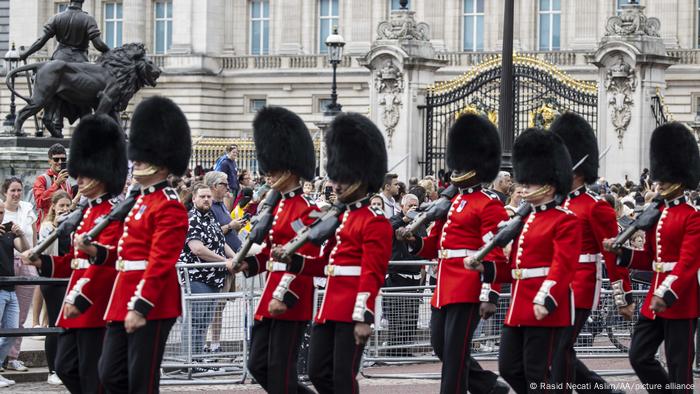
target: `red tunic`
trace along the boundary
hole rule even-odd
[[[479,303],[482,284],[479,272],[466,269],[464,265],[464,254],[457,257],[446,257],[444,253],[457,253],[452,251],[460,250],[477,251],[497,232],[497,227],[500,222],[508,220],[508,215],[501,201],[496,196],[477,187],[464,190],[454,198],[446,219],[436,221],[427,237],[422,240],[420,249],[416,254],[427,259],[439,258],[437,284],[431,303],[436,308],[455,303]],[[484,259],[502,266],[506,260],[501,248],[495,248]],[[492,290],[497,293],[500,288],[497,284]]]
[[[580,255],[576,267],[576,272],[572,283],[576,308],[597,310],[603,275],[600,257],[604,260],[607,272],[611,283],[621,281],[625,293],[632,291],[628,270],[616,265],[617,256],[613,253],[604,251],[602,244],[603,240],[616,237],[618,233],[618,227],[615,211],[607,202],[590,193],[583,186],[571,193],[565,203],[564,208],[571,210],[579,220],[582,235]],[[591,261],[597,256],[597,260]]]
[[[281,200],[275,208],[272,228],[262,251],[254,257],[245,259],[249,265],[248,275],[250,276],[264,271],[268,271],[265,287],[255,313],[255,319],[271,318],[283,320],[308,321],[312,319],[314,294],[313,277],[306,275],[300,275],[300,271],[309,269],[306,264],[323,264],[317,260],[319,253],[319,247],[311,243],[305,245],[296,252],[299,260],[293,259],[300,263],[298,267],[293,263],[288,265],[286,270],[278,263],[273,262],[270,258],[270,252],[277,246],[282,246],[297,235],[292,226],[295,221],[300,220],[299,224],[308,225],[315,220],[309,215],[318,210],[315,204],[304,196],[301,188],[283,195]],[[268,310],[269,303],[272,299],[274,293],[284,276],[287,285],[282,298],[288,306],[287,312],[273,317]],[[273,270],[268,269],[268,263]]]
[[[325,247],[333,246],[328,258],[329,266],[343,267],[343,269],[360,269],[360,276],[338,276],[328,275],[326,289],[322,304],[315,319],[316,323],[323,323],[327,321],[348,322],[356,321],[370,323],[374,321],[375,300],[387,272],[392,246],[392,229],[390,223],[384,216],[383,211],[369,207],[369,197],[350,205],[348,209],[343,215],[341,223],[336,232],[335,245],[331,244]]]
[[[64,302],[73,304],[82,312],[79,317],[66,319],[61,312],[55,325],[65,328],[96,328],[105,326],[104,313],[108,303],[109,295],[104,289],[112,287],[117,273],[114,267],[116,259],[116,245],[122,234],[122,222],[112,222],[103,230],[94,242],[98,249],[98,253],[93,259],[84,252],[72,247],[68,254],[61,256],[42,256],[42,275],[50,277],[70,277]],[[75,235],[88,233],[100,219],[109,214],[116,201],[104,196],[90,202],[76,231]]]
[[[128,310],[135,310],[151,320],[174,318],[181,314],[181,297],[179,281],[175,266],[183,246],[188,228],[188,217],[186,209],[180,202],[174,189],[167,187],[167,181],[141,190],[140,195],[125,221],[123,234],[118,244],[117,271],[122,263],[145,261],[146,267],[140,270],[119,271],[113,289],[105,317],[106,321],[124,321]]]
[[[700,317],[700,288],[698,284],[698,271],[700,267],[700,213],[682,197],[660,205],[661,216],[655,227],[647,231],[644,251],[623,249],[622,263],[638,269],[655,271],[653,281],[641,310],[642,315],[653,320],[657,316],[668,319],[691,319]],[[651,298],[655,294],[663,298],[669,306],[666,311],[657,314],[649,309]]]
[[[581,230],[578,219],[571,211],[561,208],[553,202],[537,207],[527,218],[521,234],[515,239],[510,258],[511,270],[528,269],[549,270],[546,275],[527,278],[517,276],[519,271],[497,270],[497,280],[501,282],[512,282],[512,294],[510,306],[506,316],[505,325],[510,326],[560,327],[573,325],[573,296],[571,285],[577,267],[579,254],[581,247]],[[535,302],[546,307],[551,312],[542,320],[536,320],[533,308]]]

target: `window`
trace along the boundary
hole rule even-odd
[[[700,120],[700,93],[694,93],[690,95],[692,96],[691,97],[692,103],[691,101],[692,109],[693,113],[695,113],[695,119],[696,121]]]
[[[561,7],[560,0],[539,0],[539,50],[550,51],[560,49],[560,33]]]
[[[252,0],[250,3],[250,55],[265,55],[269,54],[269,0]]]
[[[319,53],[327,53],[327,48],[325,42],[327,37],[333,32],[333,27],[338,26],[339,16],[339,0],[320,0],[319,15],[320,22],[319,37]]]
[[[630,0],[616,0],[616,14],[619,15],[622,13],[622,6],[628,4],[630,4]]]
[[[250,98],[249,101],[248,112],[252,113],[256,113],[257,112],[261,109],[266,106],[266,98]]]
[[[114,48],[122,46],[122,3],[109,2],[104,4],[104,26],[105,42],[110,48]]]
[[[328,97],[315,97],[316,100],[315,105],[314,112],[316,113],[320,113],[322,114],[327,112],[328,110],[328,106],[332,103],[332,99]]]
[[[483,50],[484,44],[484,0],[464,0],[463,25],[463,51],[476,51]]]
[[[155,16],[154,20],[155,24],[154,28],[155,54],[165,54],[170,48],[172,44],[172,0],[160,0],[155,2],[154,6],[155,10]]]
[[[697,14],[697,20],[696,22],[698,26],[697,27],[697,45],[700,49],[700,0],[698,0],[697,9],[696,16]]]
[[[68,7],[68,3],[58,3],[56,4],[55,5],[56,13],[59,13],[65,11]]]
[[[391,10],[397,10],[401,9],[400,0],[390,0],[391,2]],[[410,9],[411,3],[410,5],[410,0],[409,0],[407,4],[407,8]]]

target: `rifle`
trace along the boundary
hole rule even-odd
[[[656,197],[650,204],[627,228],[616,237],[613,243],[613,248],[618,249],[633,236],[636,231],[641,230],[645,231],[649,229],[658,222],[658,221],[662,212],[658,209],[663,199]]]
[[[271,189],[268,193],[266,198],[261,205],[257,215],[252,218],[251,223],[252,227],[238,253],[237,252],[233,259],[234,268],[239,267],[249,252],[253,244],[262,243],[272,227],[272,223],[274,218],[273,211],[275,207],[281,199],[281,193],[275,189]]]
[[[134,185],[126,198],[117,205],[111,209],[110,213],[99,221],[83,238],[83,243],[85,246],[92,244],[102,231],[111,223],[115,221],[123,221],[134,206],[140,194],[141,189],[139,185]]]
[[[407,233],[413,234],[423,225],[434,221],[446,217],[452,204],[452,200],[460,190],[453,184],[441,192],[439,200],[424,204],[420,209],[420,213],[406,226],[404,231]]]
[[[518,209],[513,217],[499,226],[498,231],[486,244],[481,247],[473,257],[474,261],[480,263],[495,247],[505,247],[510,242],[517,237],[520,233],[524,225],[524,218],[530,214],[532,210],[532,204],[524,203]]]
[[[31,249],[30,259],[35,260],[60,236],[65,236],[70,234],[75,231],[75,230],[82,219],[84,212],[88,205],[88,201],[86,200],[79,204],[75,210],[59,218],[60,223],[54,231],[50,235],[37,245]]]
[[[335,232],[340,224],[339,216],[346,210],[346,204],[337,202],[311,224],[300,229],[295,237],[284,245],[282,249],[283,251],[280,257],[281,262],[289,258],[306,243],[311,242],[320,245]]]

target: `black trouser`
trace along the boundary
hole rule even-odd
[[[494,387],[497,380],[497,375],[490,371],[484,370],[471,355],[472,337],[479,323],[479,303],[460,303],[445,305],[440,309],[432,308],[430,327],[431,327],[431,344],[436,354],[442,362],[440,393],[464,393],[468,391],[472,393],[489,393]]]
[[[309,360],[309,377],[319,394],[335,393],[339,394],[346,393],[359,393],[359,388],[356,378],[362,357],[364,345],[355,345],[354,330],[355,323],[350,323],[329,321],[323,324],[313,324],[312,330]]]
[[[312,393],[312,391],[298,382],[297,363],[301,341],[305,332],[308,322],[304,321],[290,321],[274,319],[255,320],[252,331],[250,355],[247,366],[250,373],[261,386],[269,393]]]
[[[40,289],[46,305],[46,310],[48,317],[48,321],[49,327],[55,327],[55,324],[62,310],[63,302],[67,287],[64,285],[41,285]],[[50,373],[55,372],[55,361],[57,352],[58,336],[56,335],[48,335],[45,340],[45,352],[48,366]]]
[[[552,376],[554,381],[565,383],[563,392],[568,393],[572,392],[571,385],[567,386],[566,383],[575,383],[578,393],[610,393],[612,390],[611,386],[595,372],[589,370],[584,363],[577,358],[574,348],[578,337],[582,329],[591,313],[590,309],[575,309],[575,321],[573,326],[563,328],[558,346],[552,366]]]
[[[389,345],[406,345],[412,343],[416,335],[419,313],[420,297],[395,297],[390,290],[383,298],[383,309],[388,321],[388,341]],[[385,282],[385,288],[411,286],[418,286],[421,280],[404,277],[399,274],[393,273],[389,274]],[[389,355],[410,355],[410,349],[404,347],[400,349],[393,349]],[[417,292],[420,290],[411,290],[410,292]]]
[[[694,344],[694,335],[697,325],[697,319],[666,319],[658,317],[653,320],[641,316],[635,326],[629,351],[629,357],[631,365],[642,383],[649,385],[648,392],[653,393],[692,393],[693,375],[692,368],[695,351]],[[654,355],[663,341],[665,348],[665,355],[668,367],[668,374]],[[666,389],[670,383],[684,386],[674,390]]]
[[[131,334],[127,334],[123,322],[112,322],[108,324],[103,347],[103,352],[98,364],[100,380],[108,393],[159,393],[160,367],[167,339],[175,319],[162,319],[160,320],[148,320],[146,325],[140,328]]]
[[[550,373],[550,369],[554,356],[559,338],[563,327],[514,327],[504,326],[502,332],[499,353],[499,371],[501,376],[511,387],[517,393],[548,393],[559,392],[564,388],[564,383],[553,380]]]
[[[69,329],[58,337],[58,349],[56,359],[56,373],[66,387],[72,394],[81,393],[100,393],[105,392],[98,377],[98,363],[102,349],[105,332],[105,328],[99,328]]]

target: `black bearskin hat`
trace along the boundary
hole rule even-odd
[[[573,179],[572,165],[570,156],[562,140],[556,134],[539,129],[530,128],[520,134],[513,145],[513,168],[516,182],[526,184],[533,184],[552,185],[556,190],[557,194],[567,195],[571,190]]]
[[[577,167],[574,173],[582,175],[586,184],[594,184],[598,177],[599,161],[599,153],[597,139],[591,125],[581,116],[572,112],[566,112],[557,118],[550,127],[549,131],[558,135],[564,143],[570,155],[573,165],[575,165],[587,155],[589,156]]]
[[[329,178],[334,181],[348,183],[361,182],[368,184],[368,192],[375,193],[381,188],[387,169],[387,153],[383,136],[374,123],[364,116],[356,113],[345,113],[337,115],[330,125],[325,137],[325,141],[327,149],[327,157],[326,170]]]
[[[130,160],[139,161],[166,168],[174,175],[182,176],[187,170],[192,150],[192,144],[190,130],[186,117],[178,106],[170,99],[158,95],[144,100],[135,108],[132,118],[129,135],[128,155]]]
[[[449,130],[446,154],[446,161],[449,169],[467,172],[474,170],[480,183],[489,182],[496,178],[500,167],[501,153],[500,138],[496,126],[485,117],[474,114],[464,114],[458,118]]]
[[[700,182],[700,157],[697,143],[690,131],[685,125],[677,122],[670,122],[655,129],[652,134],[650,146],[650,153],[651,175],[652,179],[662,182],[681,183],[686,189],[695,189]]]
[[[253,134],[258,162],[263,173],[269,173],[280,170],[289,170],[295,174],[307,180],[313,179],[316,167],[314,146],[309,131],[300,117],[286,108],[270,106],[259,110],[253,122]]]
[[[72,136],[70,144],[70,155],[67,165],[69,175],[74,178],[81,176],[95,179],[105,184],[107,191],[112,194],[121,194],[127,178],[128,166],[126,154],[126,143],[123,132],[115,120],[105,114],[100,115],[88,115],[81,119]]]

